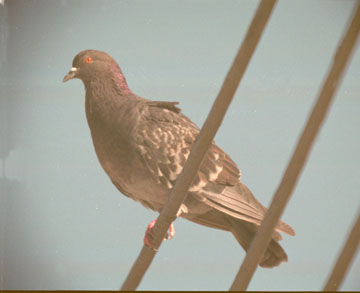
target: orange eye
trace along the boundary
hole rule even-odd
[[[85,59],[85,63],[89,63],[88,64],[93,62],[93,59],[90,57],[86,57]]]

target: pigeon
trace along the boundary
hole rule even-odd
[[[82,80],[85,88],[85,103],[86,115],[96,153],[102,167],[118,190],[126,196],[157,212],[161,211],[190,153],[193,144],[200,130],[190,119],[181,112],[177,102],[155,101],[143,98],[137,95],[129,88],[124,75],[117,62],[107,53],[97,50],[85,50],[78,53],[73,60],[69,73],[64,77],[63,82],[76,78]],[[248,249],[262,221],[267,210],[254,196],[245,184],[240,181],[241,173],[235,162],[213,141],[177,215],[193,222],[209,227],[231,232],[245,251]],[[282,239],[280,232],[295,236],[294,230],[286,223],[279,220],[266,251],[260,262],[260,266],[270,268],[288,260],[287,255],[278,242]],[[166,238],[171,238],[175,233],[172,225]],[[151,241],[145,236],[144,243],[151,247]],[[148,225],[147,233],[154,226],[154,221]]]

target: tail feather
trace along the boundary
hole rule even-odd
[[[252,241],[255,236],[258,226],[252,223],[247,222],[232,218],[229,217],[230,222],[232,227],[231,231],[241,246],[247,251]],[[277,241],[273,238],[270,242],[259,265],[266,268],[271,268],[279,265],[283,262],[287,262],[288,258],[286,253]]]
[[[182,214],[181,216],[196,223],[210,227],[232,232],[234,236],[246,252],[255,236],[259,226],[254,223],[249,222],[226,215],[215,209],[201,215]],[[269,268],[280,265],[282,262],[286,262],[288,259],[287,255],[278,242],[281,238],[280,234],[276,231],[273,232],[272,238],[260,263],[261,267]]]

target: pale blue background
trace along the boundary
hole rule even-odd
[[[62,79],[71,66],[73,57],[81,50],[92,48],[106,51],[118,60],[132,90],[139,95],[156,100],[179,101],[184,113],[201,126],[215,98],[257,6],[257,1],[64,1],[5,0],[5,6],[0,6],[0,160],[0,216],[0,277],[0,289],[118,289],[141,249],[146,225],[158,215],[120,194],[100,167],[94,152],[84,112],[84,87],[78,80],[63,84]],[[243,180],[264,204],[268,205],[278,185],[301,130],[322,84],[339,41],[354,7],[355,1],[279,1],[223,124],[216,138],[217,143],[231,155],[243,172]],[[289,256],[289,262],[274,269],[258,269],[250,285],[250,290],[318,290],[322,288],[359,208],[360,118],[360,52],[358,43],[351,63],[283,218],[296,229],[296,237],[285,236],[282,243]],[[177,234],[173,240],[164,243],[139,288],[151,290],[228,290],[245,255],[231,234],[207,228],[179,219],[175,224]],[[343,285],[342,290],[360,290],[360,259],[358,253]]]

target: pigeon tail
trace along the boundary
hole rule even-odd
[[[231,231],[241,246],[242,246],[246,252],[250,246],[250,245],[256,234],[258,227],[256,224],[251,223],[240,220],[233,218],[228,217],[231,223]],[[285,252],[278,242],[272,238],[268,246],[266,251],[259,264],[262,267],[267,268],[271,268],[279,265],[283,262],[287,262],[288,260],[287,254]]]

